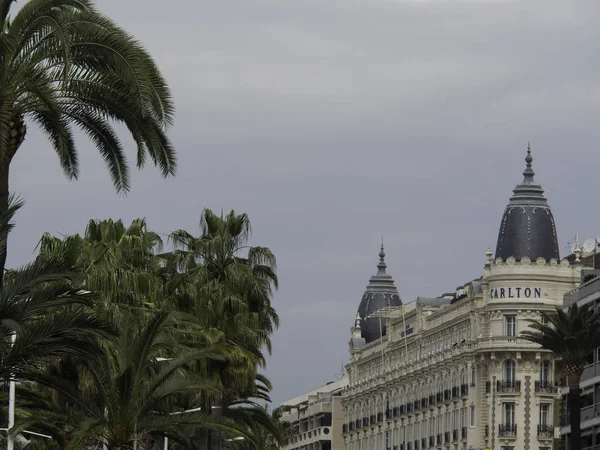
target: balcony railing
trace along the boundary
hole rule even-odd
[[[580,380],[581,382],[586,381],[596,376],[600,376],[600,362],[596,362],[585,367],[582,376]]]
[[[462,427],[461,434],[461,438],[464,439],[462,440],[467,439],[467,427]]]
[[[600,290],[600,277],[596,277],[588,282],[573,290],[565,294],[563,298],[563,306],[568,307],[582,299]]]
[[[521,384],[520,380],[515,380],[517,381],[497,381],[496,387],[496,391],[502,393],[519,393],[521,390]]]
[[[502,437],[516,437],[517,429],[517,425],[515,424],[500,424],[499,427],[499,436]]]
[[[540,393],[553,393],[554,391],[554,387],[551,381],[535,381],[535,392]]]
[[[544,424],[539,424],[537,428],[537,436],[540,437],[554,437],[554,428],[552,425]]]

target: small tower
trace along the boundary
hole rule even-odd
[[[512,256],[518,261],[527,256],[533,261],[540,257],[549,260],[553,258],[559,260],[558,242],[553,214],[544,195],[544,191],[540,185],[535,183],[534,178],[535,173],[532,167],[533,158],[529,144],[526,157],[526,167],[523,173],[524,180],[515,188],[503,215],[500,227],[495,255],[496,258],[500,257],[504,260]]]
[[[368,316],[385,307],[401,306],[402,302],[392,277],[386,273],[387,265],[385,262],[385,255],[384,248],[382,243],[379,255],[380,260],[377,266],[377,273],[371,277],[368,285],[361,301],[356,318],[359,322],[360,328],[355,325],[354,329],[360,329],[361,335],[368,343],[380,338],[381,332],[385,336],[386,330],[385,323],[380,330],[379,321],[373,318],[369,319]]]

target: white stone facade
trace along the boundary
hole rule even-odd
[[[353,328],[353,338],[350,343],[351,362],[347,366],[350,382],[343,394],[345,450],[396,450],[449,449],[536,450],[553,448],[553,439],[558,436],[558,418],[560,411],[559,374],[552,354],[519,337],[520,332],[528,328],[528,319],[540,319],[540,311],[550,311],[563,304],[563,295],[579,285],[581,268],[564,261],[523,258],[518,262],[513,259],[492,261],[490,251],[482,277],[458,289],[455,295],[435,299],[419,298],[410,308],[405,306],[403,316],[394,311],[381,318],[387,323],[387,335],[369,344],[361,343],[359,328]]]

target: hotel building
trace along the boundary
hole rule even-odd
[[[553,215],[540,185],[535,183],[531,152],[528,148],[523,181],[515,188],[501,219],[495,255],[488,248],[481,276],[458,287],[455,291],[435,298],[421,297],[404,306],[392,277],[388,274],[382,247],[376,273],[370,280],[357,312],[349,345],[351,360],[346,369],[350,380],[341,400],[345,417],[342,431],[346,450],[412,450],[433,449],[550,450],[559,445],[559,419],[561,412],[561,367],[551,353],[520,337],[520,333],[528,327],[528,319],[540,319],[542,311],[551,311],[563,304],[563,296],[580,284],[582,265],[560,258]]]

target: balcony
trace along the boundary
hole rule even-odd
[[[515,381],[497,381],[496,388],[497,393],[520,393],[521,389],[521,383],[519,379]]]
[[[600,277],[596,277],[588,282],[573,290],[565,294],[563,298],[563,306],[568,307],[577,302],[585,298],[594,294],[596,298],[600,297]]]
[[[452,438],[453,442],[459,441],[458,440],[459,434],[458,429],[454,429],[452,433]]]
[[[460,395],[463,397],[468,396],[469,388],[468,384],[462,384],[460,387]]]
[[[598,404],[588,406],[581,409],[581,423],[595,418],[600,417],[600,403],[596,403]],[[561,427],[570,425],[570,417],[568,414],[560,417],[560,425]]]
[[[450,432],[445,432],[444,435],[444,442],[445,444],[449,444],[450,442]]]
[[[500,424],[499,427],[499,437],[516,437],[517,429],[517,425],[515,424]]]
[[[600,362],[596,362],[585,367],[584,371],[580,380],[580,382],[583,382],[600,375]]]
[[[463,440],[467,439],[467,427],[462,427],[461,432],[461,439],[463,439]]]
[[[555,391],[554,387],[552,383],[548,381],[535,381],[535,392],[538,393],[547,393],[551,394]]]
[[[551,425],[543,424],[539,424],[537,427],[537,437],[553,438],[554,436],[554,427]]]

